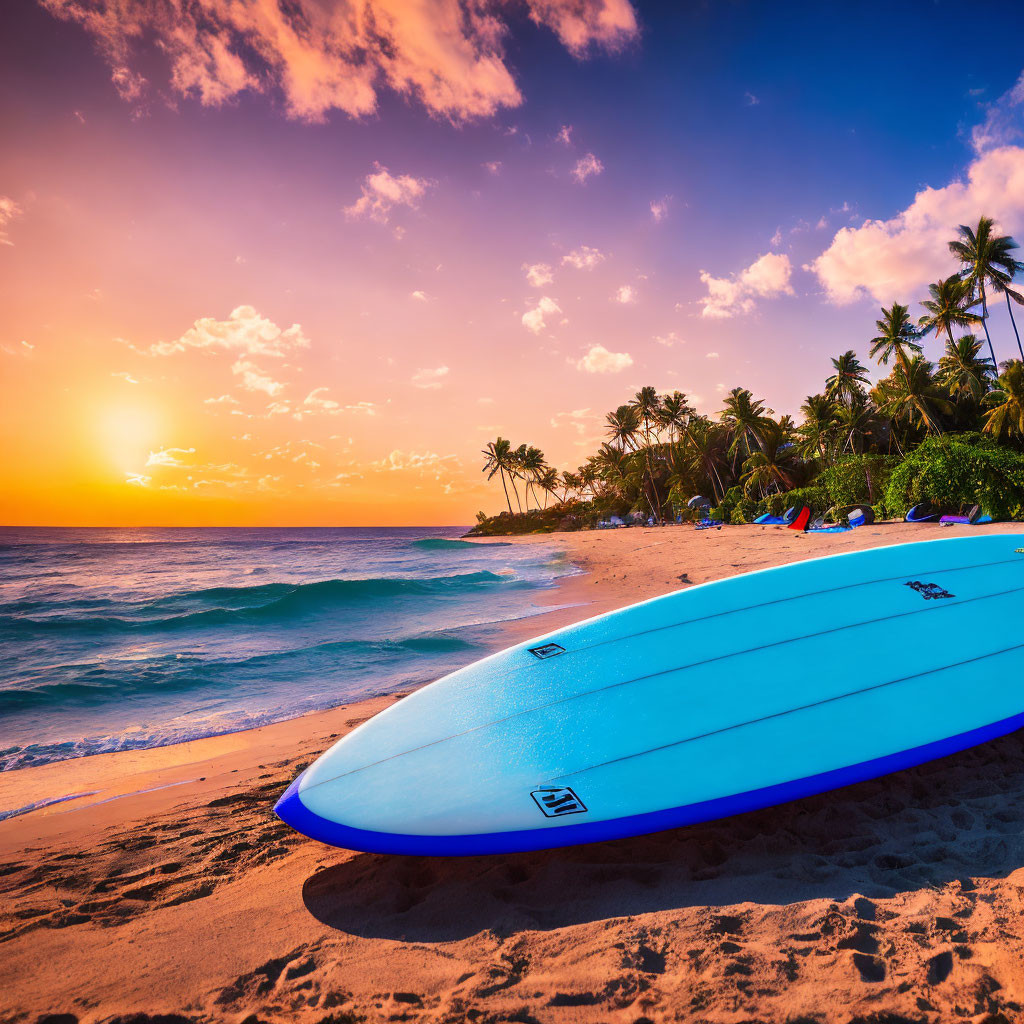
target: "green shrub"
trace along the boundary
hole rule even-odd
[[[889,514],[902,516],[914,505],[927,500],[944,509],[953,509],[976,503],[995,519],[1024,519],[1024,454],[999,444],[993,439],[977,432],[929,437],[892,471],[883,502]]]
[[[815,482],[816,486],[824,488],[828,493],[830,504],[840,506],[878,502],[882,499],[893,470],[899,461],[896,457],[881,455],[848,455],[840,458],[837,462],[820,473]]]

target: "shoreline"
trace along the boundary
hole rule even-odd
[[[406,690],[251,729],[167,746],[92,755],[0,774],[0,808],[18,807],[68,794],[80,794],[0,822],[0,942],[4,947],[0,1022],[66,1012],[89,1024],[122,1013],[180,1013],[184,1021],[296,1020],[319,1024],[335,1011],[376,1019],[446,1020],[507,1019],[524,1007],[541,1021],[668,1019],[696,998],[709,1020],[821,1013],[821,993],[832,992],[828,1020],[847,1021],[856,1009],[886,1008],[919,1017],[930,958],[952,956],[945,983],[927,988],[929,1003],[952,1013],[987,976],[999,981],[986,998],[1024,1001],[1024,979],[1016,980],[1008,965],[1023,956],[1024,812],[1003,794],[1024,783],[1024,742],[1016,734],[944,761],[810,800],[660,835],[514,857],[443,860],[379,857],[332,849],[298,836],[272,816],[272,803],[296,773],[338,737],[410,692]],[[505,624],[504,646],[675,589],[803,558],[962,533],[929,525],[877,524],[844,534],[812,537],[779,527],[726,527],[720,532],[661,526],[504,538],[514,544],[552,544],[582,571],[537,595],[544,612]],[[1018,932],[1013,942],[972,937],[979,924],[1001,931],[1000,918]],[[881,956],[880,930],[909,967],[901,974]],[[1024,526],[1010,523],[971,529],[1024,535]],[[963,942],[933,923],[939,919],[957,922]]]

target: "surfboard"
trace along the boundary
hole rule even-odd
[[[504,650],[414,692],[342,738],[296,779],[276,805],[278,816],[306,836],[347,849],[394,854],[469,855],[549,848],[642,834],[732,815],[873,778],[973,746],[1024,724],[1024,533],[922,541],[814,559],[699,585],[574,624]]]

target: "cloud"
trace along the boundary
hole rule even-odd
[[[759,97],[747,90],[744,94],[744,100],[746,105],[751,106],[759,105],[761,101]]]
[[[599,46],[611,51],[616,51],[636,37],[638,30],[635,13],[628,0],[528,0],[531,19],[552,29],[566,48],[576,56],[583,56],[591,47]]]
[[[491,161],[483,163],[483,165],[481,165],[493,175],[497,175],[501,172],[502,165],[502,161]]]
[[[443,455],[429,451],[419,452],[396,449],[380,460],[371,464],[374,468],[392,472],[397,471],[411,471],[430,475],[439,480],[448,475],[451,470],[459,468],[460,459],[455,454]]]
[[[523,268],[526,274],[526,278],[529,284],[535,288],[539,288],[551,283],[554,279],[552,269],[550,265],[543,263],[532,264],[534,265],[523,264]]]
[[[222,396],[205,399],[203,404],[210,405],[238,405],[239,403],[237,399],[228,394],[222,394]]]
[[[22,207],[8,196],[0,195],[0,245],[13,245],[8,236],[6,229],[11,220],[22,213]]]
[[[180,456],[195,454],[195,448],[182,449],[174,447],[150,452],[145,465],[147,467],[170,467],[179,468],[188,464]]]
[[[588,153],[577,162],[571,172],[572,176],[577,183],[582,184],[589,178],[593,176],[598,175],[603,171],[604,167],[603,163],[592,153]]]
[[[679,338],[675,331],[671,331],[667,334],[662,336],[655,336],[654,340],[658,343],[666,347],[672,347],[673,345],[685,343],[683,339]]]
[[[411,293],[411,298],[424,302],[428,301],[428,297],[424,291],[420,290],[416,290]]]
[[[889,220],[867,220],[861,226],[840,228],[827,249],[806,268],[815,272],[832,303],[846,304],[868,295],[881,304],[908,297],[939,277],[946,276],[956,268],[946,243],[955,236],[956,225],[976,223],[980,215],[998,216],[1000,232],[1018,236],[1024,229],[1024,147],[1004,146],[983,153],[968,166],[966,180],[958,180],[940,188],[926,187],[916,194],[911,205]]]
[[[240,385],[243,389],[251,391],[261,391],[271,396],[279,394],[284,389],[284,384],[272,378],[268,374],[255,364],[248,360],[242,359],[235,362],[231,367],[232,373],[241,378]]]
[[[305,410],[311,413],[322,413],[334,415],[341,411],[341,406],[337,401],[323,397],[328,391],[328,387],[319,387],[312,390],[303,400],[302,404]]]
[[[987,106],[985,120],[979,125],[974,126],[971,133],[971,142],[976,152],[980,154],[990,149],[1007,145],[1021,138],[1024,133],[1024,74],[1023,71],[1014,86],[993,103]]]
[[[522,324],[534,334],[539,334],[546,326],[546,317],[561,312],[560,308],[552,298],[543,295],[535,307],[522,315]]]
[[[619,372],[633,365],[634,359],[627,353],[621,353],[611,352],[602,345],[598,344],[591,347],[588,351],[576,364],[577,368],[586,372],[603,374]]]
[[[139,380],[133,377],[130,373],[123,371],[117,371],[110,373],[113,377],[124,380],[126,382],[134,385],[139,383]]]
[[[711,351],[706,354],[705,358],[710,359],[719,359],[719,353],[715,351]]]
[[[636,293],[634,288],[629,285],[622,285],[617,290],[614,296],[614,301],[621,304],[632,304],[636,302]]]
[[[571,125],[562,125],[554,140],[566,146],[572,145],[572,133],[573,129]]]
[[[504,45],[515,10],[501,0],[478,0],[468,5],[455,0],[424,0],[413,5],[402,0],[365,0],[359,3],[330,3],[314,0],[193,0],[189,3],[125,3],[121,0],[40,0],[55,17],[80,24],[95,39],[109,66],[116,90],[126,101],[139,104],[147,94],[163,92],[163,82],[152,87],[134,66],[155,52],[169,64],[167,88],[177,95],[196,98],[204,106],[219,106],[246,92],[281,91],[288,116],[307,121],[323,121],[333,109],[358,118],[374,113],[383,88],[419,101],[430,113],[456,120],[492,115],[502,107],[517,107],[523,99],[506,59]],[[531,20],[552,30],[566,48],[580,58],[594,48],[616,51],[638,35],[635,15],[628,0],[527,0]]]
[[[569,265],[578,269],[592,270],[606,259],[606,255],[595,248],[583,245],[562,257],[562,265]]]
[[[233,309],[226,320],[218,320],[209,317],[196,320],[191,328],[174,342],[159,342],[149,348],[150,355],[166,356],[192,349],[227,351],[250,356],[267,356],[280,357],[299,349],[309,347],[309,341],[297,323],[284,330],[261,315],[252,306],[244,305]]]
[[[148,486],[152,482],[152,477],[139,473],[126,473],[126,484],[142,487]]]
[[[556,413],[550,420],[550,425],[555,428],[567,426],[572,428],[581,436],[592,431],[596,423],[600,420],[600,416],[589,408],[583,408],[566,412]]]
[[[756,306],[756,299],[794,293],[790,283],[792,268],[788,255],[768,253],[761,256],[739,274],[726,278],[717,278],[702,270],[699,278],[709,292],[702,300],[702,316],[706,318],[728,318],[738,314],[749,314]]]
[[[387,223],[392,209],[396,206],[416,207],[420,198],[424,195],[431,182],[408,175],[392,176],[386,167],[376,165],[376,171],[367,175],[361,188],[361,197],[343,211],[348,218],[367,217],[380,223]]]
[[[443,379],[449,374],[449,368],[443,365],[436,368],[424,368],[418,369],[413,375],[412,380],[413,386],[422,389],[436,389],[442,387]]]
[[[669,206],[671,200],[671,196],[665,196],[660,199],[651,201],[649,205],[652,217],[655,222],[659,223],[667,217]]]

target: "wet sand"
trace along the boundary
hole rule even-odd
[[[334,850],[298,836],[272,816],[273,801],[297,772],[339,736],[400,697],[383,697],[251,731],[152,750],[103,755],[0,774],[0,808],[22,807],[72,793],[87,794],[0,822],[0,1022],[307,1022],[317,1024],[391,1020],[450,1022],[818,1021],[823,1022],[1014,1021],[1024,1013],[1024,732],[885,779],[708,825],[578,848],[491,858],[437,859],[383,857]],[[573,605],[509,627],[508,642],[636,600],[734,573],[854,548],[951,534],[934,526],[879,525],[842,535],[811,537],[778,528],[640,529],[555,536],[587,574],[569,579],[544,598],[552,605]],[[1019,524],[985,528],[1022,534]]]

